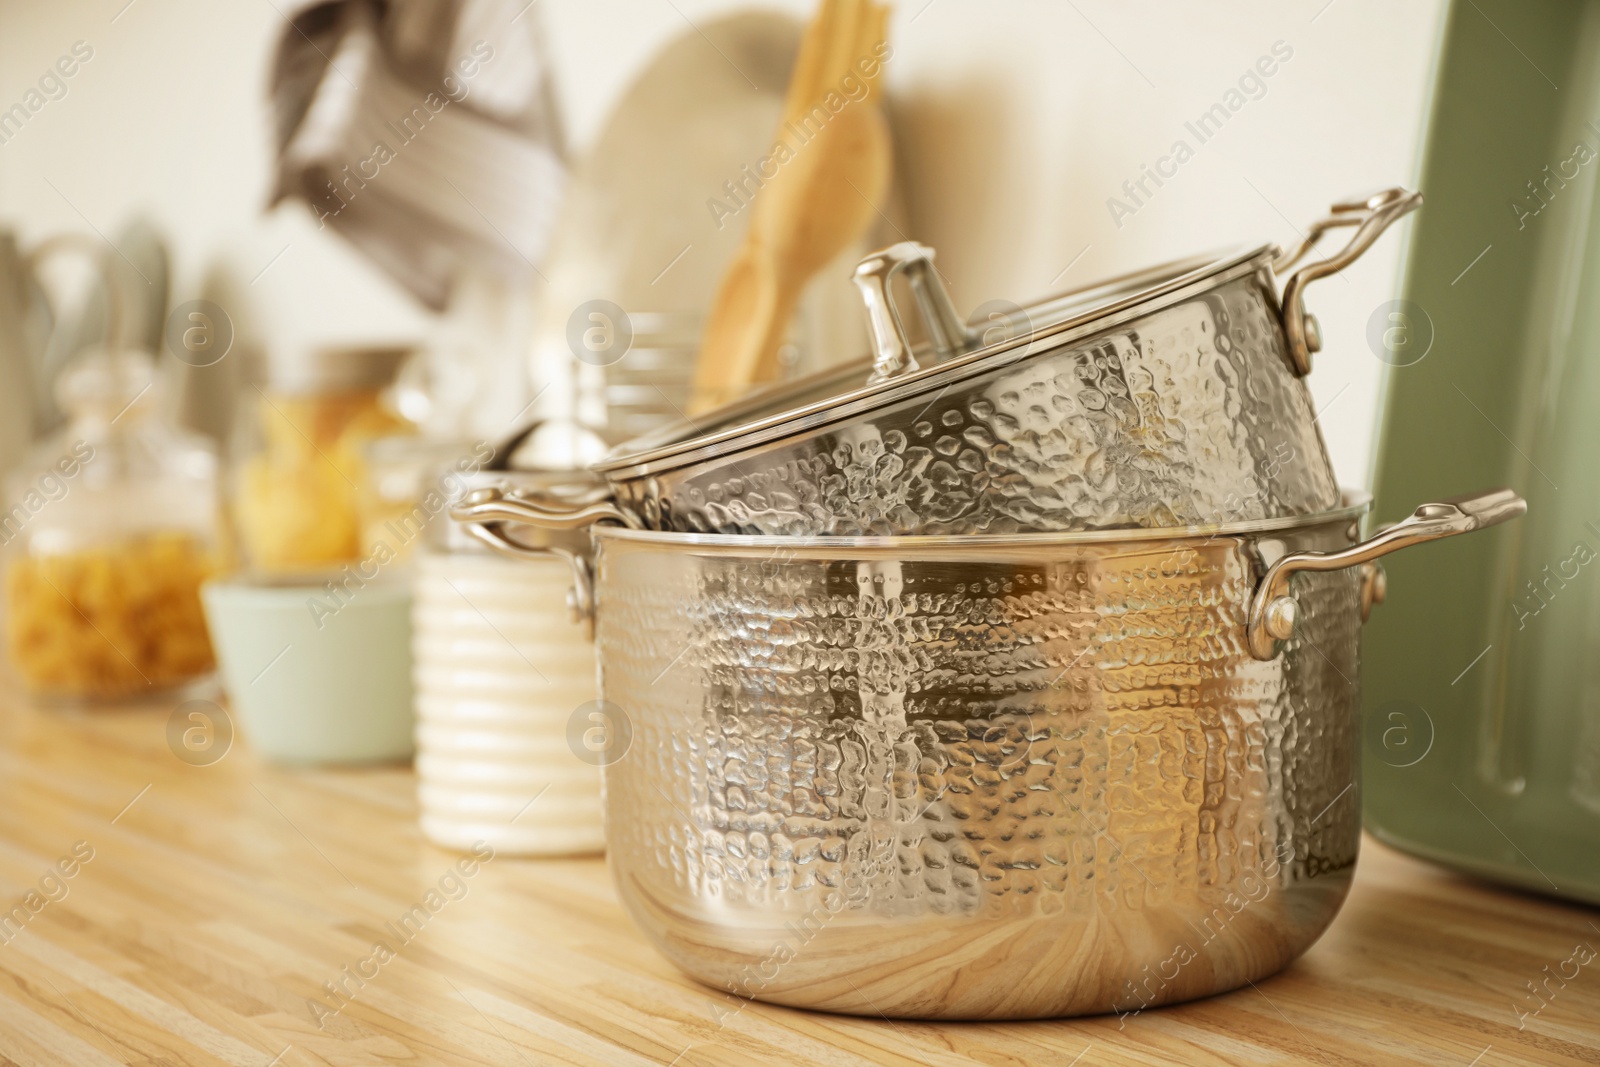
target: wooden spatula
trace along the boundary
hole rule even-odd
[[[777,356],[804,288],[815,273],[855,242],[871,223],[888,186],[891,162],[889,132],[881,108],[879,86],[888,9],[869,0],[823,0],[801,44],[774,147],[777,174],[755,191],[749,235],[725,276],[708,322],[696,368],[692,410],[704,410],[740,396],[753,384],[777,377]]]

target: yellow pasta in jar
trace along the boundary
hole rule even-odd
[[[382,409],[376,390],[302,396],[262,397],[260,413],[264,448],[242,464],[235,507],[236,524],[245,553],[253,565],[263,570],[280,571],[332,566],[360,558],[362,550],[358,486],[366,479],[362,448],[374,438],[410,431],[410,424]]]
[[[170,689],[208,673],[215,667],[199,594],[200,584],[218,569],[214,555],[190,532],[161,530],[75,551],[12,557],[6,571],[8,650],[12,663],[31,690],[40,695],[77,699],[123,698]]]

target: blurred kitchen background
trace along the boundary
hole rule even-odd
[[[627,748],[599,692],[584,612],[583,533],[550,534],[537,560],[505,560],[443,518],[447,502],[504,486],[596,505],[585,469],[609,447],[769,379],[790,378],[866,354],[868,333],[850,271],[866,252],[906,240],[932,245],[959,312],[1013,328],[1018,307],[1122,273],[1212,250],[1298,242],[1335,201],[1396,185],[1422,190],[1427,207],[1313,293],[1324,341],[1308,384],[1339,483],[1375,493],[1374,519],[1396,521],[1422,501],[1503,483],[1529,499],[1525,523],[1393,564],[1389,580],[1407,595],[1373,619],[1363,660],[1367,824],[1388,842],[1524,887],[1599,899],[1600,596],[1562,592],[1595,555],[1594,275],[1600,5],[1569,0],[1241,0],[1209,6],[1074,0],[900,0],[888,11],[852,0],[228,0],[0,0],[0,517],[8,688],[66,704],[166,700],[173,753],[188,764],[223,758],[236,714],[251,751],[288,765],[416,762],[423,833],[437,843],[559,855],[601,849],[599,767]],[[786,182],[753,192],[780,127],[836,86],[852,103]],[[762,304],[746,236],[754,218],[805,284]],[[532,790],[554,780],[551,794],[524,817]]]
[[[931,243],[963,313],[993,299],[1020,302],[1125,270],[1215,247],[1292,238],[1334,200],[1363,189],[1413,183],[1443,5],[1435,1],[1303,0],[1195,6],[1077,0],[908,0],[893,7],[883,81],[894,140],[896,189],[874,236]],[[19,101],[80,41],[93,53],[0,148],[0,220],[27,246],[63,230],[122,240],[134,219],[147,220],[169,247],[172,305],[220,293],[242,339],[288,365],[337,347],[482,345],[515,364],[541,315],[565,319],[565,310],[539,307],[541,286],[560,270],[537,245],[538,222],[502,217],[474,194],[474,211],[509,242],[526,241],[515,257],[482,260],[439,314],[294,197],[272,204],[282,179],[268,90],[278,47],[301,8],[279,0],[54,0],[0,3],[0,106]],[[720,81],[756,92],[762,35],[790,54],[810,3],[706,0],[537,0],[529,5],[469,4],[463,22],[501,45],[474,90],[518,100],[517,73],[544,77],[549,114],[534,135],[580,174],[630,87],[670,47],[704,75],[710,93]],[[1317,313],[1328,330],[1327,349],[1309,380],[1336,470],[1345,485],[1368,485],[1384,364],[1370,351],[1363,327],[1395,291],[1403,241],[1387,241],[1316,292]],[[669,246],[688,246],[679,262],[668,252],[653,270],[716,281],[732,248],[705,204],[721,191],[716,181],[662,207]],[[1270,55],[1274,73],[1245,82],[1247,101],[1203,145],[1186,129]],[[670,131],[655,122],[656,145],[612,148],[629,168],[684,166]],[[1133,201],[1123,183],[1136,182],[1181,139],[1197,148],[1152,194]],[[766,109],[727,118],[748,128],[751,162],[768,148],[784,80],[778,77]],[[809,364],[859,354],[865,333],[813,334]],[[504,423],[533,393],[496,396],[478,424]],[[774,14],[754,30],[734,28],[739,63],[729,53],[727,19],[757,8]],[[606,257],[613,248],[557,248],[562,256]],[[67,289],[82,273],[63,265],[49,275]],[[530,191],[565,211],[558,187]],[[1113,217],[1111,197],[1136,208]],[[583,292],[580,299],[619,299],[611,292]],[[540,403],[565,403],[559,388]],[[646,324],[670,334],[680,323]]]

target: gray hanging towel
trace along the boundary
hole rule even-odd
[[[279,42],[270,89],[275,116],[279,168],[272,204],[293,197],[306,201],[320,223],[346,237],[420,300],[434,309],[443,308],[463,263],[486,264],[511,275],[536,273],[549,243],[565,178],[561,139],[551,103],[547,74],[527,0],[334,0],[306,7],[292,17]]]

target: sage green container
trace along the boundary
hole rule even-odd
[[[206,582],[201,591],[213,644],[232,709],[250,747],[270,761],[293,765],[389,763],[411,758],[415,721],[413,713],[411,595],[409,582],[397,576],[384,576],[361,587],[346,586],[338,598],[315,580],[253,580],[238,576]],[[320,577],[338,582],[341,576],[331,573]]]
[[[1388,372],[1376,493],[1378,518],[1400,518],[1415,501],[1495,483],[1512,486],[1530,503],[1526,519],[1474,538],[1458,538],[1387,564],[1393,598],[1375,613],[1363,643],[1366,818],[1372,833],[1401,849],[1523,888],[1600,903],[1600,183],[1600,2],[1548,0],[1458,0],[1448,11],[1420,186],[1426,200],[1413,229],[1401,305],[1375,311],[1368,342],[1394,367]]]

